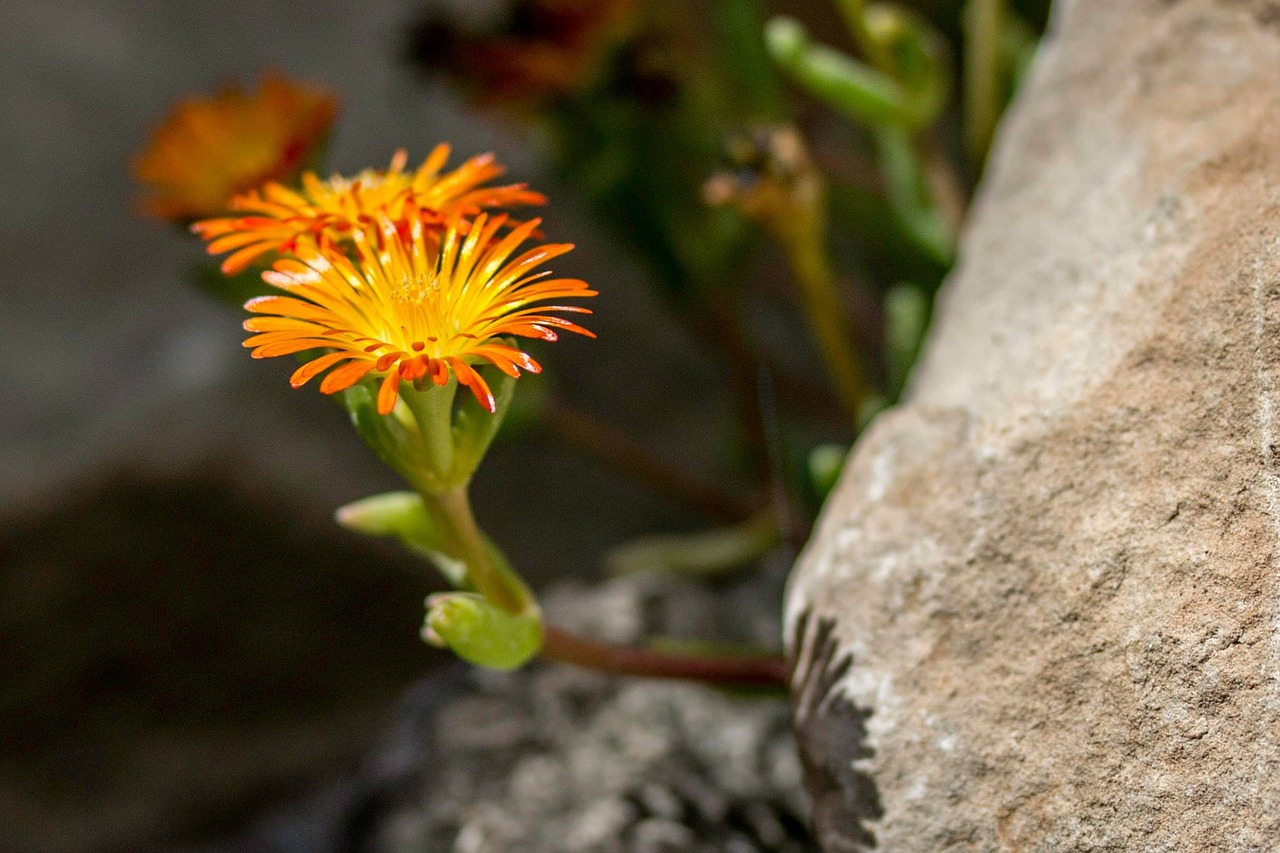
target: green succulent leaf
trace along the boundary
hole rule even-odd
[[[478,371],[490,387],[495,399],[496,411],[491,413],[481,406],[471,394],[466,394],[458,404],[453,418],[452,433],[454,452],[454,476],[470,478],[482,460],[498,432],[514,397],[517,379],[493,367],[479,367]]]
[[[907,126],[913,121],[903,90],[892,78],[839,52],[812,42],[804,28],[791,18],[779,17],[771,20],[766,28],[766,42],[775,61],[797,83],[844,115],[862,124],[872,126]]]
[[[431,644],[452,649],[458,656],[472,664],[502,671],[511,671],[529,661],[542,648],[543,628],[540,615],[535,611],[513,614],[498,607],[477,593],[455,592],[430,596],[426,601],[427,615],[423,630],[423,638]]]
[[[398,491],[373,496],[350,503],[337,510],[335,517],[338,523],[345,528],[372,536],[391,536],[400,540],[407,548],[432,562],[445,578],[455,587],[467,587],[467,573],[465,564],[448,555],[448,545],[440,526],[427,510],[421,497],[416,492]]]

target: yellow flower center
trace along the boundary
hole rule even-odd
[[[440,290],[440,283],[437,274],[430,272],[424,272],[414,276],[405,276],[401,282],[390,294],[392,300],[398,303],[418,306],[429,298],[435,298]]]

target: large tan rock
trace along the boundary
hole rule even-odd
[[[1057,9],[1053,36],[1001,134],[957,271],[942,293],[938,320],[905,405],[881,418],[859,444],[788,591],[788,629],[797,664],[797,724],[827,850],[1280,850],[1280,478],[1276,475],[1280,387],[1280,5],[1275,2],[1080,0]]]

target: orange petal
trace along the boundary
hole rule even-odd
[[[255,259],[269,251],[274,247],[274,243],[257,243],[237,251],[222,261],[221,270],[225,275],[234,275],[244,271]]]
[[[324,328],[315,323],[290,317],[270,316],[255,316],[244,321],[242,326],[246,331],[263,333],[283,331],[307,333],[307,335],[324,333]]]
[[[444,385],[448,382],[449,372],[447,365],[442,359],[430,358],[427,364],[428,371],[433,384],[440,386]]]
[[[469,387],[475,398],[488,412],[492,413],[496,412],[496,401],[489,387],[480,374],[468,365],[461,359],[450,356],[449,361],[460,383]]]
[[[331,313],[313,303],[289,296],[266,295],[252,298],[244,304],[244,308],[251,313],[269,315],[277,315],[319,321],[332,318]]]
[[[392,366],[401,356],[405,355],[404,351],[395,350],[391,352],[383,354],[376,362],[376,369],[380,371],[386,370]]]
[[[372,370],[374,366],[371,361],[361,360],[356,360],[335,369],[326,376],[318,389],[325,394],[332,394],[350,387]]]
[[[391,370],[383,381],[377,396],[377,411],[383,415],[390,414],[394,407],[398,394],[400,375],[398,370]]]
[[[260,345],[250,353],[251,357],[259,359],[292,354],[310,349],[323,348],[329,345],[327,341],[311,340],[295,340],[284,342]]]
[[[353,357],[350,352],[338,352],[324,355],[310,361],[300,367],[291,375],[290,382],[292,387],[297,388],[302,386],[329,367],[338,362]]]
[[[414,381],[424,376],[427,372],[426,357],[421,356],[407,360],[401,364],[400,370],[402,377],[405,381]]]
[[[246,230],[244,231],[237,231],[209,240],[207,247],[208,254],[218,254],[240,248],[252,243],[264,241],[264,235],[256,230]],[[209,235],[205,235],[207,240]]]
[[[469,354],[488,360],[501,370],[511,376],[518,377],[520,367],[530,373],[541,373],[541,366],[526,353],[508,346],[497,344],[480,345],[471,350]]]

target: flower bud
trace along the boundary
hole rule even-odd
[[[453,592],[433,595],[426,599],[427,613],[422,633],[425,641],[433,645],[450,648],[461,658],[473,664],[503,671],[514,670],[531,659],[541,649],[543,634],[542,621],[536,610],[517,614],[510,613],[494,605],[477,593]]]

